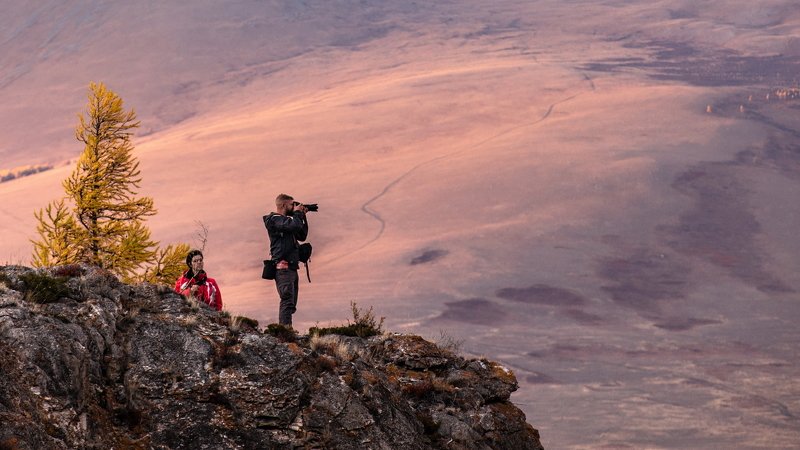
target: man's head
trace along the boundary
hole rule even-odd
[[[294,211],[294,199],[291,195],[283,194],[278,195],[276,199],[276,203],[277,213],[285,215]]]

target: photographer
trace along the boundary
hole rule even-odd
[[[308,233],[308,223],[306,217],[307,207],[295,201],[290,195],[280,194],[276,199],[277,211],[262,217],[270,239],[270,258],[276,264],[275,282],[280,297],[279,316],[279,324],[292,326],[292,315],[296,310],[298,296],[299,242],[306,240]]]

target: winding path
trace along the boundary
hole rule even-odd
[[[402,174],[390,182],[377,194],[361,205],[361,211],[375,219],[380,226],[376,234],[370,239],[358,247],[352,250],[335,257],[327,262],[330,263],[354,254],[364,249],[382,237],[386,227],[386,222],[379,213],[369,206],[384,196],[393,188],[402,181],[420,168],[480,147],[488,143],[512,132],[520,129],[534,126],[549,118],[557,105],[570,101],[580,95],[580,93],[568,97],[552,103],[541,117],[533,122],[516,125],[511,127],[485,139],[467,148],[442,155],[420,163],[412,167]],[[590,89],[594,90],[593,82]]]

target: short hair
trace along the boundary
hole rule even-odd
[[[292,201],[295,199],[291,196],[286,194],[280,193],[276,198],[276,205],[278,206],[282,204],[287,201]]]
[[[199,250],[195,249],[190,251],[187,255],[186,259],[186,263],[191,269],[191,263],[193,258],[198,255],[203,256],[202,252]]]

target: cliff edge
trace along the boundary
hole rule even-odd
[[[0,449],[151,448],[168,449],[261,449],[265,448],[340,449],[542,449],[537,431],[527,424],[524,414],[508,400],[518,383],[512,373],[499,364],[481,359],[464,359],[417,336],[390,334],[365,338],[337,336],[309,337],[263,333],[248,322],[195,305],[161,285],[125,285],[107,271],[85,266],[66,266],[43,270],[8,265],[0,268]]]

